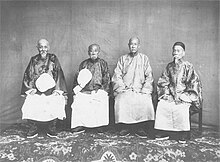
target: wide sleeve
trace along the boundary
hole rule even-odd
[[[66,83],[63,71],[59,62],[58,58],[56,58],[55,61],[55,65],[56,79],[56,83],[55,90],[59,90],[64,92],[64,95],[67,95],[67,90]]]
[[[170,83],[170,79],[169,75],[168,66],[166,68],[159,79],[158,80],[157,87],[158,99],[164,98],[163,97],[163,96],[168,95],[170,95],[169,87]]]
[[[113,77],[112,78],[113,90],[116,94],[122,92],[126,87],[123,80],[123,58],[121,57],[117,63],[116,67],[114,71]]]
[[[144,83],[142,88],[141,93],[151,94],[153,90],[153,80],[154,82],[153,76],[152,69],[151,67],[148,59],[145,59],[144,64],[144,70],[145,68],[144,72],[144,76],[145,78]]]
[[[108,65],[106,61],[103,61],[101,65],[102,71],[102,89],[104,89],[108,94],[110,89],[110,86],[109,88],[110,82],[110,75]]]
[[[187,71],[186,88],[184,92],[184,93],[188,93],[187,94],[191,100],[194,105],[198,108],[200,108],[202,103],[202,87],[201,80],[200,80],[198,75],[194,69],[195,68],[191,65]]]
[[[77,71],[74,76],[73,81],[73,88],[77,86],[78,84],[77,78],[79,74],[80,71],[84,68],[85,68],[86,64],[85,66],[86,62],[84,61],[82,62],[81,62]]]
[[[33,59],[34,58],[31,58],[29,63],[24,73],[23,79],[22,82],[21,95],[23,95],[21,96],[26,95],[25,92],[31,89],[34,89],[35,87],[34,80],[35,82],[34,74]]]

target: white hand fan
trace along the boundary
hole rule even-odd
[[[44,92],[48,90],[49,89],[53,88],[56,84],[54,80],[51,75],[48,74],[48,73],[45,73],[41,74],[39,78],[36,80],[35,84],[37,88],[40,92]]]
[[[84,88],[87,83],[92,79],[92,73],[87,69],[82,69],[79,73],[78,77],[77,78],[78,83],[82,89],[83,88]]]
[[[79,85],[76,86],[73,90],[75,94],[79,93],[85,86],[92,78],[92,73],[87,69],[82,69],[79,73],[77,79],[77,81]]]

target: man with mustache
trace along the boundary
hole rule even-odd
[[[173,61],[167,64],[165,71],[162,74],[158,81],[157,86],[158,96],[159,102],[157,107],[155,123],[156,135],[157,139],[176,139],[181,143],[185,143],[190,137],[190,128],[189,113],[189,109],[192,104],[199,109],[201,106],[202,99],[201,84],[199,77],[194,69],[193,65],[187,61],[183,59],[185,55],[185,47],[184,43],[180,42],[176,42],[173,46],[173,53],[172,51]]]
[[[57,118],[62,119],[66,118],[65,111],[65,106],[67,98],[67,94],[65,78],[60,64],[56,55],[48,52],[50,48],[49,43],[46,39],[40,39],[37,44],[37,48],[39,53],[31,58],[29,63],[25,71],[22,84],[21,95],[25,97],[25,101],[22,107],[22,119],[27,119],[30,126],[30,128],[27,133],[27,138],[31,138],[35,137],[40,133],[46,134],[51,137],[57,137],[56,126]],[[44,130],[40,129],[43,125],[47,127]]]

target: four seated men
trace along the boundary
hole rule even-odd
[[[157,88],[159,102],[157,107],[156,118],[151,95],[153,91],[153,76],[151,67],[147,56],[139,52],[140,45],[140,41],[138,37],[131,37],[128,44],[130,52],[120,57],[112,77],[113,91],[115,98],[115,103],[114,107],[115,113],[115,122],[119,129],[117,129],[120,136],[126,136],[133,133],[140,137],[146,137],[148,132],[153,132],[153,126],[151,122],[148,128],[149,121],[155,121],[156,136],[158,140],[166,137],[172,139],[172,132],[178,132],[177,140],[183,140],[187,139],[190,130],[189,109],[192,104],[199,109],[202,101],[201,90],[201,83],[191,63],[183,60],[185,53],[185,45],[181,42],[176,42],[173,46],[173,61],[169,63],[158,81]],[[30,128],[27,134],[27,138],[32,138],[38,135],[39,131],[39,124],[43,123],[49,126],[44,131],[48,136],[53,137],[57,136],[56,129],[56,123],[57,119],[63,119],[66,117],[65,110],[67,91],[64,75],[61,67],[56,55],[48,53],[49,47],[49,42],[45,39],[39,39],[37,46],[39,52],[36,56],[32,57],[28,66],[25,70],[22,87],[22,96],[26,97],[25,101],[22,108],[22,119],[28,119]],[[72,111],[71,124],[71,132],[78,133],[88,130],[94,130],[97,132],[103,132],[103,127],[109,125],[109,108],[110,76],[107,62],[99,57],[101,50],[99,44],[93,44],[88,47],[88,52],[89,58],[85,60],[80,64],[79,69],[74,79]]]

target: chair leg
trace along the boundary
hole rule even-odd
[[[199,130],[202,134],[202,111],[200,109],[199,114]]]
[[[189,116],[190,128],[190,130],[192,126],[190,125],[192,125],[191,122],[191,113]]]

